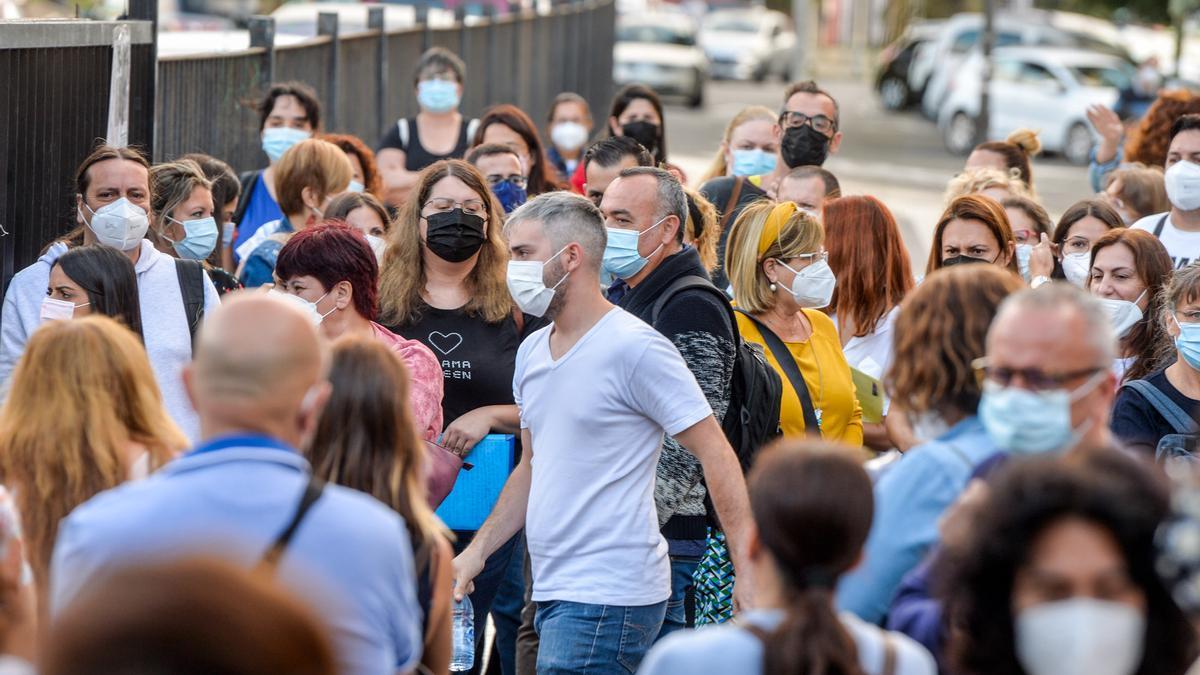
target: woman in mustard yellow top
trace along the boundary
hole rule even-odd
[[[829,304],[836,280],[825,259],[823,226],[790,202],[776,204],[761,202],[746,207],[730,231],[726,252],[725,268],[733,286],[739,329],[744,340],[763,345],[768,361],[780,375],[783,385],[780,422],[785,436],[794,437],[809,433],[802,401],[780,360],[788,355],[774,353],[763,336],[763,329],[771,331],[787,349],[806,385],[812,405],[808,417],[817,421],[823,439],[861,447],[863,439],[862,416],[850,370],[834,323],[819,309]]]

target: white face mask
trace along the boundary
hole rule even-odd
[[[914,436],[921,442],[936,440],[945,434],[951,428],[937,411],[931,410],[914,414],[911,418],[911,424]]]
[[[1023,279],[1028,282],[1030,279],[1029,265],[1033,246],[1029,244],[1018,244],[1015,248],[1016,255],[1019,271]]]
[[[836,283],[836,277],[825,260],[818,260],[798,272],[779,260],[778,263],[795,274],[790,290],[796,302],[803,308],[819,309],[829,305]]]
[[[507,273],[507,285],[514,301],[522,312],[537,317],[543,317],[555,295],[556,289],[570,276],[568,271],[553,287],[547,288],[544,282],[544,266],[566,250],[565,246],[544,262],[538,261],[509,261]]]
[[[93,216],[88,226],[100,243],[123,251],[130,251],[139,246],[148,229],[149,221],[146,210],[132,203],[125,196],[96,210],[92,210],[86,202],[81,202]],[[82,211],[79,218],[83,219]]]
[[[42,321],[65,320],[73,319],[75,308],[87,306],[91,303],[87,302],[77,305],[69,301],[57,299],[47,296],[43,301],[40,312],[40,318]]]
[[[268,294],[274,297],[278,297],[294,305],[302,311],[310,320],[314,326],[319,326],[327,316],[337,310],[336,306],[332,309],[324,314],[320,313],[317,307],[318,303],[328,296],[328,292],[315,302],[311,302],[294,294],[275,289],[271,289]]]
[[[563,122],[555,125],[551,130],[551,139],[555,147],[562,151],[573,152],[581,148],[587,142],[588,132],[584,125],[574,122]]]
[[[1126,604],[1085,598],[1073,598],[1066,600],[1044,603],[1022,611],[1015,619],[1016,649],[1018,660],[1028,675],[1130,675],[1137,670],[1143,655],[1146,620],[1143,614]]]
[[[1182,211],[1194,211],[1200,209],[1200,165],[1189,161],[1179,161],[1166,171],[1164,177],[1167,196],[1172,205]]]
[[[1131,328],[1143,319],[1143,313],[1138,304],[1148,291],[1144,290],[1140,296],[1133,302],[1117,298],[1096,298],[1104,307],[1108,314],[1115,334],[1118,339],[1123,338]]]
[[[1083,253],[1070,253],[1063,256],[1062,261],[1062,266],[1065,277],[1071,283],[1081,288],[1084,287],[1090,275],[1091,257],[1090,251]]]

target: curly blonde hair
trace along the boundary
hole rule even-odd
[[[964,170],[948,182],[943,201],[948,204],[961,197],[997,188],[1007,190],[1011,196],[1037,200],[1026,183],[1020,177],[1015,168],[1008,173],[994,168],[974,168]]]

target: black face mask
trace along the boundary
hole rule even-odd
[[[802,166],[821,166],[827,158],[831,139],[807,125],[787,129],[782,139],[780,150],[781,157],[790,169]]]
[[[984,259],[960,254],[960,255],[945,259],[941,262],[943,267],[949,267],[962,264],[976,264],[974,263],[991,264],[995,261],[991,261]]]
[[[647,121],[636,121],[623,125],[621,128],[623,135],[636,141],[640,144],[649,152],[653,155],[657,152],[660,134],[660,129],[658,125]]]
[[[447,262],[457,263],[465,261],[479,251],[485,241],[484,228],[484,220],[479,216],[467,214],[459,207],[450,211],[435,213],[426,217],[427,224],[426,245],[430,251]]]

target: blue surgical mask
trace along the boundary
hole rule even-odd
[[[492,185],[490,189],[500,202],[503,208],[505,213],[510,213],[526,202],[528,197],[526,189],[518,186],[508,180],[504,180]]]
[[[417,96],[419,105],[425,110],[430,112],[441,113],[449,112],[457,108],[460,102],[460,96],[457,83],[451,81],[438,79],[430,79],[419,82]]]
[[[1189,366],[1195,370],[1200,371],[1200,324],[1182,323],[1172,314],[1172,319],[1180,329],[1180,334],[1175,339],[1176,348]]]
[[[262,148],[272,162],[278,161],[291,147],[311,137],[310,133],[302,130],[282,127],[264,129],[262,133]]]
[[[733,159],[732,174],[736,176],[754,176],[765,175],[773,172],[776,166],[777,156],[773,153],[768,153],[760,149],[732,150]]]
[[[989,437],[1000,448],[1015,454],[1034,454],[1056,450],[1063,451],[1070,449],[1087,430],[1089,423],[1085,423],[1079,430],[1071,427],[1071,405],[1094,389],[1108,373],[1108,369],[1102,369],[1074,390],[1059,389],[1036,391],[1011,386],[1005,387],[990,381],[985,381],[978,411],[979,417]]]
[[[354,193],[360,193],[364,192],[365,188],[364,184],[360,182],[355,180],[351,180],[349,184],[348,191]]]
[[[216,245],[219,234],[219,230],[214,217],[210,216],[200,219],[181,221],[168,217],[168,219],[183,226],[186,234],[181,241],[174,241],[167,237],[181,258],[193,260],[204,260],[211,254]]]
[[[646,230],[641,232],[634,230],[607,228],[607,241],[602,263],[603,269],[618,278],[627,279],[637,275],[645,266],[648,262],[648,258],[641,256],[638,250],[638,246],[641,236],[657,228],[667,218],[665,217]],[[660,243],[659,249],[663,248]]]
[[[1016,256],[1019,270],[1022,277],[1026,282],[1030,282],[1030,274],[1029,267],[1033,246],[1029,244],[1018,244],[1015,248]]]

